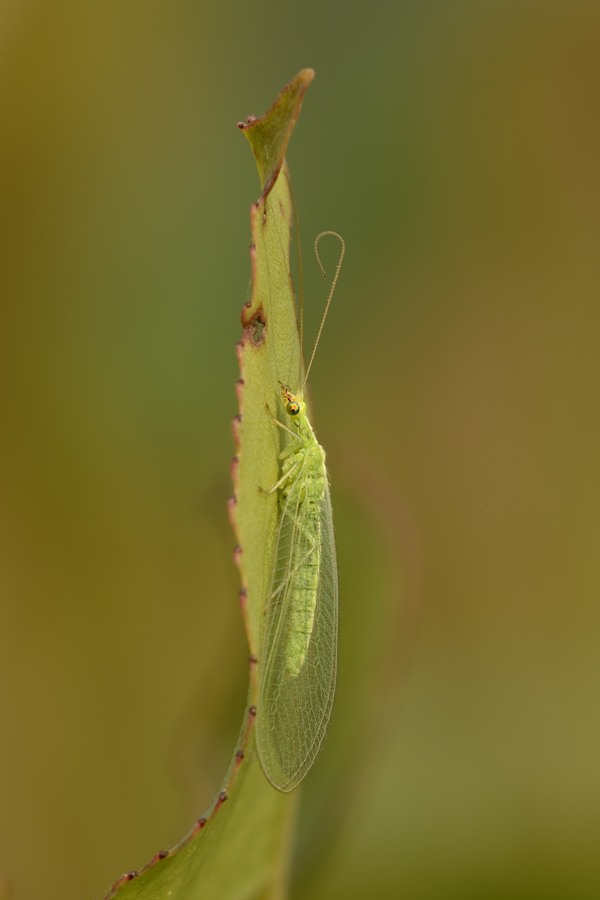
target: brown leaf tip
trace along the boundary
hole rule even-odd
[[[241,130],[245,130],[245,129],[253,124],[257,120],[257,116],[249,115],[245,122],[239,121],[236,126]]]

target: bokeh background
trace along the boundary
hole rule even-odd
[[[4,0],[0,13],[0,455],[0,896],[25,900],[100,897],[113,879],[179,838],[220,787],[245,703],[247,662],[227,512],[239,314],[249,288],[249,207],[260,191],[253,160],[235,122],[266,110],[283,84],[305,65],[317,70],[289,151],[304,246],[309,331],[316,326],[324,292],[309,251],[316,232],[331,227],[344,233],[349,250],[311,381],[316,419],[332,472],[342,580],[341,688],[325,752],[307,783],[293,896],[317,898],[593,898],[600,896],[600,543],[599,294],[600,284],[600,6],[592,1],[550,2],[243,3]]]

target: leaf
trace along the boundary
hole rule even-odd
[[[234,499],[231,504],[231,516],[238,543],[236,558],[242,579],[241,602],[250,650],[250,682],[247,707],[237,746],[222,789],[210,808],[176,847],[158,854],[140,871],[126,874],[114,884],[106,897],[121,900],[193,900],[228,900],[232,898],[280,898],[285,896],[290,843],[295,807],[294,797],[277,792],[268,783],[259,766],[254,747],[253,725],[257,690],[255,660],[257,656],[261,615],[271,567],[277,514],[275,494],[260,493],[259,488],[276,483],[278,471],[278,445],[265,405],[277,410],[279,382],[300,371],[301,357],[289,263],[290,233],[294,214],[285,155],[285,151],[301,108],[303,96],[315,73],[303,69],[282,91],[266,115],[239,124],[254,151],[263,193],[251,209],[252,243],[252,295],[242,313],[243,336],[238,348],[241,377],[238,383],[239,414],[233,422],[237,451],[233,465]]]
[[[258,118],[251,116],[245,122],[237,124],[244,132],[252,148],[258,169],[263,191],[261,201],[269,193],[285,159],[286,149],[294,127],[300,114],[303,97],[314,76],[313,69],[303,69],[282,90],[274,103],[267,113]]]
[[[277,481],[279,469],[278,448],[266,404],[274,411],[279,408],[279,381],[295,382],[301,367],[301,355],[291,280],[289,255],[293,210],[287,165],[283,156],[274,156],[274,150],[284,153],[299,111],[303,95],[313,77],[313,70],[303,70],[284,90],[265,116],[240,125],[252,146],[264,191],[251,212],[253,243],[251,251],[253,271],[253,293],[242,314],[244,337],[238,348],[241,376],[239,386],[240,420],[235,429],[240,453],[234,468],[234,479],[237,501],[232,518],[242,552],[239,561],[243,584],[247,588],[246,625],[251,655],[257,655],[261,616],[271,570],[277,520],[277,498],[259,493],[259,487],[270,487]],[[274,140],[274,144],[262,143],[263,137]]]

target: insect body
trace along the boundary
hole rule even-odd
[[[273,416],[275,423],[288,438],[281,453],[281,477],[266,493],[278,491],[279,519],[271,580],[265,604],[259,663],[259,691],[256,726],[257,749],[263,771],[274,787],[285,792],[292,790],[305,776],[315,760],[327,728],[334,697],[337,663],[338,578],[331,505],[324,451],[318,442],[309,420],[302,389],[295,394],[285,385],[281,385],[281,395],[287,419],[286,425]],[[344,252],[344,240],[334,232],[323,232],[340,239],[341,252],[303,385],[308,376],[337,280]],[[319,235],[315,243],[317,260],[324,275],[318,252]]]
[[[335,687],[337,639],[338,580],[331,507],[324,453],[309,422],[302,394],[295,395],[283,385],[281,390],[290,426],[278,423],[290,439],[281,454],[283,474],[273,489],[279,489],[280,516],[272,578],[266,606],[262,645],[257,724],[257,746],[263,769],[273,785],[284,792],[293,789],[309,770],[319,750],[330,715]]]

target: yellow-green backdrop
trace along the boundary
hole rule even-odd
[[[0,19],[0,895],[25,900],[97,897],[122,870],[138,867],[182,834],[219,789],[246,702],[247,660],[227,513],[239,313],[249,291],[249,205],[260,193],[253,161],[235,121],[266,110],[283,84],[305,65],[318,71],[288,153],[300,214],[305,260],[308,327],[313,333],[324,296],[309,251],[315,233],[333,227],[345,235],[349,252],[311,379],[318,434],[328,451],[337,519],[341,577],[340,705],[329,741],[356,717],[343,760],[326,750],[314,773],[323,785],[339,765],[356,775],[344,783],[351,818],[314,806],[295,877],[295,898],[588,898],[600,896],[600,659],[599,176],[600,6],[585,2],[246,3],[5,0]],[[362,651],[361,627],[386,608],[377,643]]]

